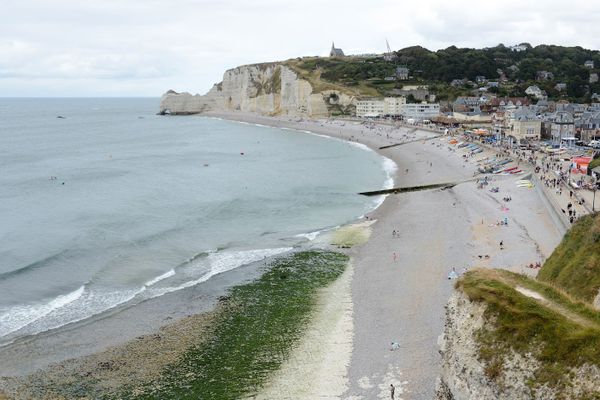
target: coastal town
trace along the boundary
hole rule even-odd
[[[414,399],[458,399],[506,398],[515,399],[587,398],[598,394],[600,353],[587,351],[583,334],[600,308],[600,275],[597,271],[599,221],[595,197],[598,187],[598,84],[596,77],[600,52],[583,48],[525,44],[478,49],[450,47],[434,51],[418,46],[377,54],[349,54],[333,43],[328,56],[299,57],[279,62],[247,65],[224,71],[223,80],[203,96],[169,90],[162,97],[158,114],[182,115],[201,114],[210,117],[337,137],[361,148],[367,147],[396,163],[394,187],[363,188],[358,194],[368,196],[388,195],[380,207],[351,228],[370,238],[363,244],[334,241],[352,260],[352,305],[354,325],[352,333],[333,337],[326,330],[302,349],[321,343],[354,344],[351,357],[338,363],[348,365],[346,387],[320,384],[304,352],[282,371],[274,392],[309,393],[300,398],[314,398],[336,391],[341,398],[382,398],[394,393]],[[301,375],[316,383],[314,388],[296,387],[289,378]],[[310,359],[344,352],[333,349],[317,356],[310,350]],[[600,335],[593,334],[591,340],[600,344]]]
[[[595,211],[595,199],[600,177],[600,150],[600,103],[594,102],[587,104],[575,103],[564,100],[549,100],[546,92],[536,85],[527,86],[524,97],[503,97],[492,93],[493,89],[509,83],[504,73],[499,69],[499,80],[490,80],[480,75],[473,81],[466,79],[453,79],[451,86],[463,86],[472,88],[472,96],[459,96],[453,101],[434,102],[436,97],[427,86],[403,85],[403,92],[408,95],[390,97],[364,97],[355,99],[355,115],[358,119],[424,128],[443,132],[447,135],[458,135],[460,142],[454,141],[460,148],[477,142],[488,147],[503,150],[523,164],[529,163],[537,175],[538,182],[545,190],[552,191],[548,196],[556,202],[565,222],[571,224],[580,216]],[[388,81],[406,81],[411,79],[410,72],[406,66],[397,66],[394,76],[384,77]],[[582,66],[589,71],[589,84],[596,83],[598,79],[594,61],[586,60]],[[554,81],[554,74],[547,71],[537,71],[536,79],[540,81]],[[392,51],[378,55],[368,55],[392,62],[398,60]],[[331,45],[330,58],[346,57],[341,49]],[[514,52],[525,52],[529,48],[524,45],[515,45],[509,49]],[[498,173],[506,170],[501,165],[483,171]],[[568,85],[560,82],[555,85],[556,91],[563,92]],[[483,150],[476,146],[471,148],[473,155]],[[522,172],[521,168],[515,167],[510,173]],[[592,100],[600,100],[599,96],[593,93]],[[578,215],[576,208],[581,208]]]
[[[595,195],[600,179],[600,161],[593,161],[598,157],[600,144],[595,138],[600,137],[600,104],[587,105],[541,100],[532,105],[530,98],[490,98],[483,97],[460,97],[451,105],[452,111],[444,114],[440,113],[438,104],[423,103],[419,104],[406,104],[404,97],[362,100],[357,101],[357,118],[408,125],[442,131],[450,135],[458,135],[465,141],[480,143],[492,147],[504,149],[524,162],[529,162],[535,167],[536,172],[543,171],[542,181],[551,180],[555,189],[557,181],[565,185],[565,190],[585,205],[586,213],[595,210]],[[552,170],[552,178],[547,174]]]
[[[581,0],[565,5],[431,0],[427,2],[307,2],[175,1],[166,8],[131,0],[104,3],[27,1],[6,3],[0,54],[1,119],[0,252],[0,400],[104,399],[159,400],[373,400],[600,400],[600,212],[600,46],[597,4]]]

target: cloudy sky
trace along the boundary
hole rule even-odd
[[[0,96],[158,96],[168,89],[203,93],[220,80],[225,69],[244,64],[285,59],[305,55],[327,55],[332,40],[347,53],[383,52],[386,37],[394,50],[417,44],[435,50],[452,45],[462,47],[479,47],[518,43],[574,45],[600,49],[600,6],[594,0],[546,1],[507,0],[492,2],[457,0],[427,0],[407,2],[400,0],[307,0],[297,1],[249,0],[2,0],[0,16]]]

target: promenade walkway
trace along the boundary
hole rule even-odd
[[[569,173],[570,161],[566,161],[557,156],[548,155],[540,152],[485,145],[485,147],[492,150],[501,155],[513,157],[517,166],[524,171],[531,174],[532,181],[549,202],[556,212],[557,217],[566,230],[580,217],[591,213],[594,208],[594,190],[573,187],[569,182],[581,179],[582,174],[573,174]],[[568,214],[571,209],[571,216]],[[584,178],[589,180],[589,176]]]

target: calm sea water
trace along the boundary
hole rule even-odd
[[[158,99],[0,99],[0,343],[82,320],[130,302],[151,298],[210,280],[211,276],[286,251],[315,237],[319,231],[352,221],[376,206],[374,200],[355,195],[359,191],[389,186],[393,163],[368,150],[344,142],[293,131],[197,117],[163,117],[154,115],[158,108]]]

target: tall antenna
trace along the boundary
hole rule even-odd
[[[391,49],[388,41],[386,37],[385,42],[386,40],[386,45],[387,51],[384,55],[384,60],[389,61],[396,61],[397,57],[396,55]]]

